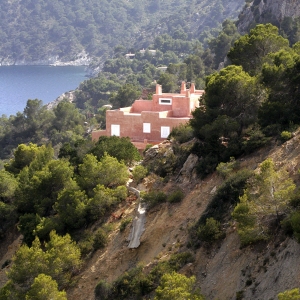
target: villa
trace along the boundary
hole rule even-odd
[[[147,144],[158,144],[168,137],[173,127],[188,122],[192,116],[192,112],[199,104],[199,99],[203,94],[205,90],[196,90],[193,82],[188,90],[184,81],[182,82],[180,93],[162,93],[162,87],[158,83],[156,86],[156,91],[151,100],[136,100],[131,107],[127,107],[114,110],[106,110],[106,130],[92,131],[92,139],[96,140],[101,136],[110,136],[129,137],[134,145],[139,149],[145,149]]]

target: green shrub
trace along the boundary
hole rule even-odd
[[[213,218],[207,218],[206,221],[205,225],[200,225],[198,229],[198,237],[201,241],[208,242],[212,242],[216,240],[217,240],[223,236],[223,233],[221,229],[221,224]]]
[[[230,161],[226,163],[223,162],[219,163],[216,169],[219,175],[223,177],[224,179],[228,177],[233,170],[237,168],[239,164],[235,159],[234,157],[230,157]]]
[[[251,153],[260,148],[264,146],[269,142],[271,138],[266,137],[264,133],[258,128],[254,127],[248,134],[248,138],[242,143],[242,147],[243,151],[247,154]]]
[[[151,191],[149,192],[141,192],[141,197],[146,204],[147,204],[149,208],[153,207],[158,204],[166,202],[167,198],[167,196],[164,192],[160,191]]]
[[[197,172],[203,180],[207,175],[212,173],[215,169],[217,167],[218,163],[219,162],[218,157],[216,154],[212,153],[205,156],[200,159],[196,167]]]
[[[293,233],[298,242],[300,243],[300,211],[295,211],[297,212],[293,212],[289,218],[289,220],[291,227],[293,231]]]
[[[1,201],[0,202],[0,239],[4,237],[7,231],[7,229],[15,223],[17,219],[17,214],[14,206],[10,204],[5,203]]]
[[[300,293],[299,288],[295,288],[295,289],[284,291],[286,292],[280,293],[278,295],[278,300],[296,300],[300,299]]]
[[[189,252],[181,252],[183,253],[172,254],[168,262],[169,266],[173,269],[171,270],[177,271],[185,265],[194,261],[194,259],[193,255]]]
[[[294,209],[300,208],[300,190],[297,190],[291,198],[290,201],[290,203],[289,203],[291,207],[296,208]]]
[[[259,228],[255,227],[240,227],[238,230],[238,234],[240,238],[241,246],[241,247],[245,247],[249,245],[254,244],[260,241],[264,241],[268,240],[269,236],[264,231],[260,231]]]
[[[236,300],[240,300],[244,299],[244,291],[240,291],[236,292]]]
[[[168,202],[173,203],[177,203],[182,201],[184,197],[184,194],[182,190],[178,189],[172,192],[172,193],[168,195],[167,200]]]
[[[63,223],[59,217],[60,216],[52,216],[50,217],[43,217],[41,218],[39,223],[34,230],[34,234],[39,237],[40,240],[47,240],[49,237],[49,233],[53,230],[54,230],[58,233],[63,233],[65,229]]]
[[[184,253],[173,254],[168,261],[164,261],[160,262],[147,274],[143,272],[143,267],[139,266],[135,267],[128,271],[124,273],[116,280],[110,285],[102,280],[97,284],[95,291],[96,300],[119,299],[119,300],[126,299],[143,299],[143,296],[148,295],[156,289],[160,282],[162,276],[167,273],[171,273],[173,271],[177,271],[185,265],[189,263],[194,261],[192,254],[188,252],[182,252]]]
[[[138,266],[121,275],[112,285],[112,299],[126,299],[131,298],[135,296],[140,296],[144,293],[141,290],[141,282],[144,282],[145,276],[143,273],[143,268],[140,266]]]
[[[101,280],[97,285],[95,289],[95,298],[96,300],[100,299],[103,300],[107,300],[111,299],[111,295],[112,293],[111,288],[112,288],[110,284],[103,280]]]
[[[78,246],[80,249],[80,253],[81,251],[82,256],[85,256],[92,252],[93,252],[94,248],[93,243],[94,245],[94,239],[92,233],[88,231],[85,231],[82,236],[79,242],[78,241]]]
[[[193,139],[194,136],[192,127],[188,124],[180,124],[180,125],[173,128],[169,136],[169,137],[174,139],[176,141],[181,144],[182,143],[188,142],[189,140]]]
[[[190,230],[190,245],[194,247],[200,246],[200,244],[198,232],[198,228],[202,225],[206,225],[206,220],[210,218],[214,218],[218,222],[222,223],[229,218],[233,207],[238,203],[240,197],[244,192],[245,186],[246,188],[247,179],[251,176],[252,172],[246,169],[244,169],[235,173],[223,182],[223,184],[218,188],[216,193],[208,205],[205,211],[197,222]]]
[[[89,151],[93,154],[100,160],[101,158],[105,156],[105,153],[115,158],[119,161],[124,161],[126,165],[131,165],[133,161],[140,161],[141,157],[136,147],[133,145],[128,137],[122,137],[122,138],[114,136],[109,137],[105,136],[101,136],[96,143],[94,147]]]
[[[216,193],[211,201],[208,205],[206,210],[200,219],[200,223],[204,224],[207,218],[212,217],[221,222],[223,221],[226,215],[228,216],[232,207],[232,206],[239,202],[239,198],[243,193],[246,186],[247,179],[251,176],[252,172],[246,169],[243,169],[234,174],[224,181],[222,185],[218,188]]]
[[[128,224],[132,222],[132,218],[128,218],[123,220],[122,219],[120,226],[120,232],[123,232],[126,228]]]
[[[132,172],[133,178],[136,183],[139,183],[142,179],[146,177],[148,173],[148,169],[146,167],[139,165],[135,167]]]
[[[94,250],[101,249],[99,248],[104,248],[106,246],[107,242],[108,239],[107,234],[102,228],[99,228],[94,234],[93,242],[93,246]]]
[[[292,133],[288,131],[282,131],[280,136],[282,141],[284,142],[292,138]]]

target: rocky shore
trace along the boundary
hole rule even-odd
[[[46,104],[47,109],[50,110],[57,106],[59,103],[65,99],[66,99],[70,102],[73,102],[75,99],[75,91],[77,90],[73,90],[73,91],[66,92],[61,95],[55,99],[56,100],[50,102]]]
[[[84,50],[76,55],[73,60],[66,60],[62,59],[57,55],[49,56],[48,58],[44,59],[36,60],[18,59],[14,59],[9,56],[5,57],[0,57],[0,66],[23,65],[36,65],[57,66],[87,66],[91,63],[91,58]]]

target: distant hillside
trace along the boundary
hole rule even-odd
[[[59,1],[41,0],[2,0],[0,6],[0,64],[30,64],[34,62],[43,64],[52,63],[57,60],[66,61],[81,59],[81,64],[85,59],[85,52],[94,57],[99,57],[103,60],[113,55],[113,48],[117,45],[121,45],[129,49],[135,45],[139,47],[148,47],[156,36],[163,33],[168,33],[172,35],[178,30],[183,30],[192,38],[198,38],[203,31],[218,27],[225,18],[236,18],[244,3],[244,0],[197,0],[187,1],[181,0],[154,0],[150,1],[142,0],[100,0],[85,0],[75,1],[63,0]]]

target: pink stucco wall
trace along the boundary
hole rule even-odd
[[[112,136],[111,125],[120,125],[120,137],[130,137],[131,141],[137,144],[145,145],[148,143],[157,143],[164,140],[161,136],[162,127],[169,127],[171,132],[173,127],[177,126],[188,121],[191,117],[191,112],[197,107],[199,98],[203,93],[204,91],[195,90],[193,84],[190,89],[186,89],[185,83],[182,84],[180,94],[170,93],[162,93],[161,86],[157,85],[156,90],[152,100],[136,100],[132,106],[133,107],[122,108],[118,110],[106,110],[106,130],[92,132],[92,139],[96,140],[101,136]],[[149,123],[151,128],[149,133],[143,131],[143,123]],[[170,104],[160,104],[160,98],[171,99]]]

